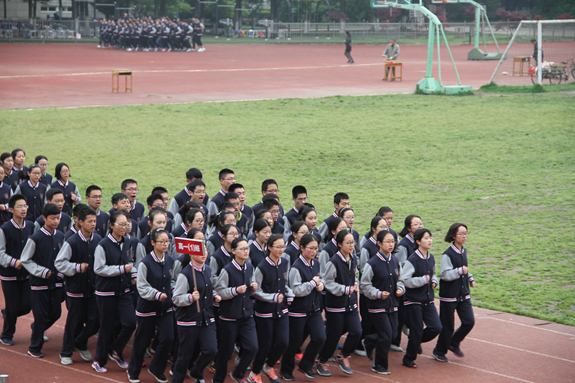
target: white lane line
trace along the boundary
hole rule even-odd
[[[571,363],[575,363],[575,361],[555,356],[540,353],[529,350],[519,348],[498,343],[488,341],[470,337],[466,337],[466,339],[468,339],[492,345],[511,349],[522,352],[533,354],[539,356],[541,356],[555,359]]]
[[[72,371],[82,373],[94,377],[106,380],[112,382],[121,383],[125,383],[125,381],[120,381],[109,378],[105,376],[100,373],[90,373],[90,372],[77,369],[64,365],[46,360],[42,358],[36,358],[40,362],[48,363],[48,364],[67,369]],[[10,352],[24,357],[30,359],[31,357],[26,354],[13,350],[8,349],[3,346],[0,350]]]
[[[505,323],[517,325],[539,330],[551,332],[558,334],[567,336],[571,337],[575,337],[575,334],[571,334],[554,330],[548,329],[541,326],[537,326],[520,323],[514,322],[509,320],[501,319],[486,315],[476,315],[476,318],[487,319],[504,322]],[[507,313],[503,313],[501,314],[506,314],[510,315]]]

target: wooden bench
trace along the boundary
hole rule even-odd
[[[516,56],[518,57],[514,57],[513,66],[513,70],[512,75],[524,76],[528,75],[529,65],[530,61],[530,57],[528,56]],[[516,67],[516,63],[517,65],[517,70]],[[527,63],[527,65],[524,64]]]

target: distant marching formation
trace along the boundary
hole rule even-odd
[[[172,51],[189,52],[197,51],[201,52],[205,51],[201,40],[205,27],[198,18],[193,18],[191,24],[179,19],[173,21],[166,17],[154,20],[149,16],[143,19],[129,19],[126,14],[124,19],[106,21],[105,17],[100,23],[100,39],[98,48],[116,48],[128,51],[156,51],[168,52]]]
[[[404,352],[400,345],[402,332],[409,335],[403,365],[413,369],[422,344],[439,337],[432,356],[439,362],[448,362],[447,351],[463,358],[460,344],[475,325],[469,289],[476,284],[469,270],[465,245],[468,235],[466,224],[453,223],[444,238],[448,245],[441,258],[439,279],[431,250],[432,234],[417,215],[408,215],[400,234],[391,229],[394,217],[392,209],[383,206],[371,220],[369,232],[362,236],[353,228],[355,218],[348,193],[334,195],[334,212],[317,228],[317,214],[303,185],[292,188],[293,207],[286,213],[279,202],[277,182],[270,178],[261,183],[262,201],[252,207],[245,204],[246,191],[229,168],[219,172],[220,191],[210,199],[200,170],[193,168],[186,172],[186,186],[170,200],[166,187],[156,186],[147,200],[148,216],[142,203],[135,201],[139,192],[137,181],[127,178],[111,199],[113,207],[108,213],[100,210],[102,190],[94,184],[86,188],[84,205],[66,163],[57,164],[54,177],[47,173],[48,158],[41,155],[27,168],[23,149],[0,155],[0,275],[6,306],[2,311],[4,322],[0,343],[11,347],[18,317],[33,311],[34,319],[28,355],[41,359],[45,333],[61,315],[61,302],[66,301],[68,312],[60,354],[61,364],[70,365],[75,351],[99,373],[107,372],[106,363],[111,359],[127,372],[128,382],[138,382],[145,355],[153,356],[147,371],[159,382],[167,382],[166,367],[170,361],[172,382],[182,382],[186,375],[197,383],[204,383],[204,370],[208,367],[214,373],[213,383],[224,383],[228,374],[228,362],[236,348],[236,366],[229,376],[237,383],[261,383],[263,374],[273,383],[295,380],[294,369],[308,378],[332,376],[327,363],[332,359],[345,374],[352,374],[351,354],[365,356],[373,362],[372,372],[389,375],[388,351]],[[204,240],[207,245],[203,255],[178,254],[174,237]],[[123,350],[135,331],[129,364],[124,358]],[[95,356],[87,349],[88,338],[98,334]],[[434,289],[439,286],[440,316],[434,306]],[[461,326],[454,331],[454,311],[460,316]],[[273,368],[281,360],[279,373]],[[337,344],[346,332],[345,343]]]

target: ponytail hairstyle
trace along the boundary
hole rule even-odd
[[[307,228],[307,225],[302,221],[297,221],[291,226],[292,232],[289,237],[287,243],[288,244],[295,240],[295,238],[301,227],[306,226]]]
[[[187,201],[178,211],[178,215],[179,213],[183,221],[184,221],[187,213],[189,210],[193,208],[202,209],[202,204],[196,201]]]
[[[408,229],[412,228],[411,227],[412,220],[415,218],[420,218],[421,220],[421,217],[417,215],[408,215],[405,219],[404,223],[404,227],[399,234],[401,237],[405,237],[409,232]]]
[[[221,229],[224,225],[225,220],[227,215],[232,215],[235,220],[235,215],[232,211],[224,210],[219,213],[219,214],[215,215],[215,214],[211,216],[208,224],[211,226],[215,226],[216,230],[220,231],[221,233]]]
[[[382,216],[376,215],[376,216],[372,218],[370,226],[370,234],[369,232],[370,237],[375,237],[375,230],[381,221],[385,219],[382,218]]]
[[[236,225],[232,224],[227,224],[223,226],[219,230],[223,237],[225,238],[229,232],[231,228],[235,228],[237,229]],[[225,243],[225,239],[223,239],[224,244]]]
[[[182,271],[184,267],[185,267],[191,262],[191,258],[189,254],[183,254],[182,260],[181,263]],[[194,237],[197,233],[202,232],[200,229],[194,228],[190,230],[189,229],[187,236],[187,238],[192,239],[194,239]]]
[[[238,248],[239,243],[244,242],[246,242],[246,246],[247,244],[247,240],[241,237],[237,237],[239,238],[235,238],[232,243],[232,249],[234,249],[234,250]],[[230,263],[232,259],[235,260],[235,255],[232,251],[232,255],[230,258]],[[225,225],[228,226],[232,226],[230,225]]]
[[[338,217],[335,217],[329,222],[328,227],[328,232],[325,238],[325,243],[329,242],[330,240],[334,238],[332,231],[335,231],[341,222],[344,222],[342,218]]]
[[[40,169],[40,166],[37,164],[31,164],[26,171],[22,170],[21,169],[18,173],[19,178],[23,180],[30,180],[30,178],[29,174],[33,169],[38,168]]]
[[[151,253],[154,249],[154,248],[151,242],[153,241],[156,242],[159,235],[164,233],[168,235],[168,240],[169,238],[169,233],[164,229],[158,228],[153,230],[148,234],[145,245],[146,254]]]
[[[129,213],[123,210],[116,210],[110,214],[110,218],[109,233],[111,233],[113,232],[112,225],[115,224],[116,221],[119,216],[122,215],[126,217],[128,221],[131,221],[131,217]]]
[[[302,254],[302,249],[312,242],[318,242],[316,237],[312,234],[310,233],[306,233],[302,238],[300,242],[300,248],[298,252],[298,256]]]
[[[386,206],[382,206],[378,211],[376,215],[379,216],[383,217],[386,213],[391,212],[393,213],[393,211],[390,207]]]

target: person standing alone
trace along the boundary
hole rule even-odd
[[[383,56],[386,61],[395,61],[397,58],[400,52],[400,48],[395,39],[391,39],[390,44],[388,44],[383,53]],[[391,68],[386,68],[386,71],[384,80],[387,80],[389,73],[389,69]],[[395,77],[395,68],[392,68],[392,77]]]
[[[344,54],[348,59],[348,63],[354,63],[354,61],[350,53],[352,48],[351,47],[351,41],[352,41],[350,32],[348,31],[345,32],[346,37],[345,44],[346,48]]]

